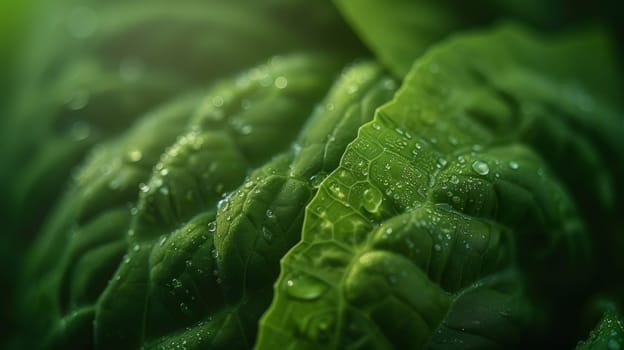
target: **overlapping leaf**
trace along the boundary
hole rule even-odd
[[[577,345],[576,350],[605,350],[620,349],[624,344],[624,322],[621,316],[611,311],[606,313],[595,328],[591,333],[589,339],[585,340]]]
[[[197,225],[194,220],[173,232],[164,229],[162,236],[154,236],[158,228],[170,227],[168,221],[180,206],[157,205],[153,215],[143,215],[144,220],[160,219],[153,225],[142,220],[141,206],[134,226],[139,249],[129,250],[130,263],[118,271],[121,281],[113,284],[105,293],[98,309],[100,313],[96,319],[96,334],[98,347],[127,342],[122,336],[127,333],[130,340],[139,336],[146,347],[167,348],[183,344],[188,347],[233,348],[250,348],[255,338],[257,321],[270,302],[272,281],[277,277],[280,257],[298,240],[304,207],[313,193],[317,177],[334,168],[345,144],[354,137],[358,126],[372,115],[372,109],[387,99],[393,90],[392,80],[381,80],[379,69],[369,64],[351,69],[337,85],[322,107],[318,107],[301,135],[306,136],[296,143],[300,151],[292,150],[276,157],[250,174],[244,184],[221,201],[217,213],[216,199],[202,193],[201,184],[231,179],[232,169],[198,180],[200,187],[192,191],[207,207],[192,205],[188,208],[194,213],[202,212],[203,225]],[[153,178],[143,204],[148,203],[154,180],[158,184],[154,194],[166,187],[172,202],[190,200],[172,191],[183,182],[179,175],[185,173],[187,166],[167,171],[167,181],[163,182]],[[133,326],[141,324],[137,318],[121,333],[112,332],[119,323],[137,317],[145,319],[142,330]],[[323,157],[312,159],[305,159],[311,146],[328,150]],[[307,133],[322,124],[332,137],[317,130]],[[275,108],[275,101],[258,101],[267,107]],[[126,283],[133,278],[148,289],[137,288],[135,283]],[[264,143],[255,140],[251,145],[257,148]],[[120,302],[120,294],[130,302]],[[149,232],[150,236],[141,237],[141,232]],[[167,314],[168,322],[161,322]],[[145,304],[136,303],[145,298]],[[143,207],[147,213],[151,208]]]
[[[480,0],[468,2],[445,0],[438,1],[426,0],[389,0],[385,1],[363,0],[335,0],[336,6],[380,61],[398,77],[402,78],[407,74],[415,59],[419,58],[429,47],[457,31],[488,24],[496,20],[505,19],[514,19],[544,27],[552,27],[563,21],[569,9],[563,1],[526,0],[521,2],[502,0]]]
[[[151,266],[147,260],[152,246],[160,247],[161,234],[170,234],[188,221],[189,229],[214,213],[217,201],[224,192],[234,190],[242,181],[250,168],[262,163],[287,146],[300,128],[315,103],[326,90],[340,66],[340,60],[317,55],[296,55],[285,59],[275,59],[213,89],[200,106],[197,116],[189,128],[186,122],[197,105],[197,98],[183,99],[162,111],[145,117],[144,121],[117,142],[102,147],[78,175],[76,188],[69,193],[33,249],[29,262],[27,283],[40,284],[43,288],[32,291],[25,300],[28,305],[24,315],[34,315],[48,308],[55,311],[38,321],[37,332],[48,333],[48,347],[82,346],[87,347],[94,345],[94,337],[103,345],[112,338],[118,346],[132,347],[142,341],[141,322],[137,322],[131,308],[125,308],[124,299],[136,308],[140,306],[128,290],[138,293],[142,291],[138,284],[127,278],[127,267],[139,267],[129,275],[144,278],[140,272]],[[121,308],[119,315],[124,315],[124,322],[101,328],[112,316],[108,313],[111,308]],[[171,273],[176,266],[171,256],[164,265],[166,273]],[[131,334],[130,339],[118,336],[117,331]],[[154,332],[159,335],[166,331],[156,326]],[[94,336],[92,323],[96,317],[96,332]],[[179,233],[185,242],[186,228]],[[208,274],[212,278],[212,269],[205,268]],[[119,265],[118,277],[112,278]],[[275,127],[279,124],[285,126],[284,130]],[[176,138],[174,145],[163,151]]]
[[[548,296],[552,343],[569,337],[570,320],[580,312],[577,304],[588,276],[590,249],[585,223],[574,202],[576,198],[587,215],[594,204],[605,210],[603,217],[585,216],[590,224],[601,228],[615,207],[613,193],[622,193],[614,178],[621,170],[605,161],[614,149],[622,159],[622,125],[609,94],[591,96],[589,92],[611,91],[595,84],[618,84],[607,77],[611,62],[600,35],[581,35],[557,41],[541,41],[513,25],[482,34],[467,35],[444,43],[417,61],[394,100],[378,110],[373,121],[365,125],[342,157],[340,167],[325,179],[306,211],[302,241],[284,257],[273,304],[262,319],[258,350],[286,346],[291,349],[335,348],[507,348],[536,340],[533,327],[539,328],[541,316],[528,295]],[[567,298],[555,302],[554,291],[566,290]],[[580,65],[566,58],[591,56]]]

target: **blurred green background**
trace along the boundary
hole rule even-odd
[[[29,21],[29,15],[34,7],[35,0],[25,0],[21,1],[0,1],[0,85],[2,88],[0,95],[0,109],[4,111],[1,107],[6,107],[9,97],[11,91],[12,81],[11,75],[13,71],[10,67],[12,67],[24,42],[24,37],[28,27]]]

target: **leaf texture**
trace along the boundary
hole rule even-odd
[[[288,349],[437,348],[498,348],[521,347],[523,342],[535,342],[543,317],[529,295],[549,295],[555,301],[554,290],[569,290],[568,298],[550,306],[551,324],[563,323],[562,329],[569,328],[569,315],[578,315],[578,300],[588,279],[591,250],[585,221],[574,200],[601,203],[600,208],[615,208],[610,194],[620,192],[611,175],[618,171],[601,160],[608,158],[609,147],[601,148],[602,141],[617,145],[622,126],[608,96],[588,95],[596,76],[604,73],[609,61],[580,68],[564,59],[590,54],[599,62],[605,49],[599,37],[592,34],[556,41],[542,41],[517,26],[504,26],[493,31],[461,36],[441,44],[416,62],[395,98],[376,112],[374,120],[360,128],[357,138],[347,147],[339,167],[325,179],[306,210],[301,241],[283,259],[272,306],[262,318],[257,349],[270,349],[287,345]],[[549,340],[556,344],[562,336],[554,326]],[[588,222],[597,223],[603,218],[588,216]],[[565,154],[575,154],[573,165]],[[579,95],[592,100],[591,108]],[[584,187],[567,186],[581,181]]]

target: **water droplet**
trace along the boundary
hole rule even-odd
[[[139,244],[135,244],[133,247],[133,251],[137,252],[138,251],[141,249]]]
[[[511,169],[515,170],[519,168],[519,164],[518,163],[514,161],[510,161],[508,164],[510,169]]]
[[[472,168],[477,174],[482,175],[486,175],[488,174],[490,170],[488,165],[484,162],[479,160],[477,160],[472,163]]]
[[[305,300],[309,301],[314,300],[322,296],[327,289],[327,285],[322,281],[313,277],[309,276],[299,276],[297,277],[291,278],[286,281],[286,291],[289,296],[296,299]]]
[[[397,88],[397,84],[393,79],[387,78],[383,81],[382,85],[384,89],[390,90],[394,90]]]
[[[252,103],[251,102],[249,99],[243,99],[241,102],[241,108],[244,110],[248,110],[250,108]]]
[[[74,123],[73,124],[70,131],[70,133],[72,138],[77,141],[81,141],[86,139],[90,136],[91,130],[89,124],[83,121],[78,121]]]
[[[434,244],[434,249],[436,252],[440,252],[441,250],[441,246],[438,244]]]
[[[276,217],[274,212],[270,209],[267,209],[266,212],[266,217],[269,219],[274,219]]]
[[[449,183],[455,184],[459,184],[460,181],[458,176],[454,175],[452,175],[449,181],[451,182]]]
[[[66,103],[67,107],[71,110],[79,110],[85,108],[88,103],[90,96],[88,91],[84,89],[75,91],[67,100]]]
[[[374,187],[370,187],[363,192],[363,196],[362,205],[364,209],[370,213],[375,214],[379,212],[383,199],[381,191]]]
[[[338,183],[334,182],[332,182],[329,187],[330,190],[337,198],[342,199],[346,196],[345,195],[341,187]]]
[[[327,174],[323,173],[318,173],[320,174],[316,174],[310,177],[309,182],[309,183],[312,187],[316,189],[319,188],[320,185],[322,181],[326,178]]]
[[[239,130],[240,130],[241,135],[248,135],[252,133],[253,127],[250,125],[244,125],[242,126],[241,126]]]
[[[144,193],[148,192],[150,189],[150,187],[144,183],[140,183],[139,186],[140,191]]]
[[[181,302],[180,305],[180,311],[184,313],[188,313],[189,312],[189,308],[188,305],[187,305],[183,302]]]
[[[429,181],[428,182],[429,187],[432,188],[435,186],[436,182],[436,178],[435,174],[431,173],[432,174],[428,174]]]
[[[217,222],[213,221],[209,223],[208,223],[207,227],[209,232],[215,232],[216,228],[216,223]]]
[[[537,175],[542,178],[544,178],[545,174],[545,170],[542,168],[538,168],[537,171]]]
[[[393,229],[390,227],[386,229],[385,232],[386,235],[391,235],[393,233]]]
[[[437,167],[440,169],[443,169],[447,164],[448,163],[446,159],[442,158],[439,158],[437,163]]]
[[[128,159],[132,162],[137,162],[141,160],[143,155],[142,156],[142,152],[139,150],[133,150],[128,153]]]
[[[271,230],[264,226],[262,226],[261,231],[262,231],[262,235],[264,240],[269,243],[271,242],[273,235],[273,234],[271,231]]]
[[[218,108],[219,107],[223,106],[224,102],[223,96],[217,95],[212,98],[211,102],[213,106]]]
[[[381,126],[380,125],[376,123],[372,123],[372,128],[376,130],[380,130],[381,128]]]
[[[279,77],[275,78],[274,83],[275,87],[279,89],[283,89],[287,87],[288,84],[288,80],[283,76],[277,76]]]

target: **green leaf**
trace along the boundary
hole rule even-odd
[[[226,89],[221,96],[224,100],[223,109],[207,108],[195,123],[196,132],[208,134],[216,140],[224,133],[215,131],[215,125],[221,121],[218,112],[225,111],[235,129],[244,132],[235,149],[243,155],[237,161],[199,158],[195,164],[208,167],[219,164],[214,170],[198,170],[196,174],[211,174],[203,177],[195,176],[196,187],[189,192],[183,186],[190,171],[196,167],[192,164],[168,166],[166,155],[156,168],[162,172],[145,185],[150,188],[142,197],[133,227],[135,244],[127,253],[128,264],[122,266],[103,297],[97,309],[96,326],[96,341],[99,347],[141,345],[151,348],[165,348],[183,343],[190,348],[249,348],[254,341],[258,319],[270,302],[272,284],[278,274],[279,259],[299,238],[303,210],[314,191],[314,178],[334,168],[347,142],[353,138],[359,125],[370,118],[375,107],[388,99],[393,90],[391,80],[381,79],[379,69],[371,64],[363,64],[351,70],[339,81],[326,100],[312,115],[308,125],[303,130],[295,148],[276,157],[252,172],[240,186],[216,205],[218,198],[209,193],[214,187],[227,191],[244,179],[237,176],[261,160],[257,153],[266,147],[264,157],[275,152],[275,137],[283,139],[285,130],[299,130],[283,124],[291,118],[274,115],[281,101],[272,99],[246,100],[245,96],[234,96],[231,101]],[[301,72],[290,76],[284,93],[297,96],[310,91],[309,83],[314,75]],[[320,159],[301,161],[308,148],[318,146],[336,152],[328,152]],[[206,139],[202,147],[208,156],[214,157],[217,150],[229,149],[223,146],[211,147],[210,139]],[[250,107],[238,116],[229,114],[230,102]],[[202,138],[187,135],[180,145],[192,145]],[[280,123],[285,129],[276,129],[274,124],[260,124],[252,117],[263,115],[264,123]],[[316,133],[318,124],[322,124],[333,133]],[[245,163],[247,159],[250,163],[242,172],[230,167]],[[190,159],[174,146],[169,152],[176,151],[181,159]],[[251,71],[263,82],[265,72]],[[199,215],[188,224],[184,224],[184,218]],[[166,176],[161,176],[164,169],[169,169]]]
[[[25,291],[20,297],[20,307],[18,314],[23,325],[38,337],[24,337],[22,346],[32,347],[34,342],[51,343],[48,348],[54,348],[53,344],[73,344],[77,347],[89,347],[92,343],[92,331],[71,333],[67,330],[89,329],[93,318],[93,307],[118,265],[127,247],[126,235],[131,216],[128,203],[135,202],[138,184],[148,176],[152,165],[158,160],[160,154],[177,136],[185,127],[199,100],[199,93],[194,93],[180,98],[147,114],[143,120],[118,138],[98,148],[76,178],[76,183],[59,204],[28,253],[19,290]],[[90,313],[90,317],[73,317]],[[31,283],[41,288],[28,288]]]
[[[424,53],[427,48],[455,30],[461,28],[461,16],[445,1],[431,1],[423,0],[419,1],[403,0],[386,1],[366,0],[335,0],[336,5],[360,36],[363,42],[367,44],[379,59],[385,65],[398,77],[404,77],[409,70],[414,60]]]
[[[605,313],[603,317],[590,334],[588,339],[578,344],[576,348],[578,350],[616,350],[621,349],[624,345],[624,321],[620,315],[610,311]]]
[[[321,95],[325,92],[342,62],[334,57],[300,54],[272,60],[215,86],[200,104],[196,95],[174,100],[171,105],[147,115],[134,128],[114,142],[100,146],[76,177],[76,187],[67,194],[28,257],[25,285],[34,284],[46,287],[30,291],[23,299],[24,318],[45,313],[31,327],[33,332],[43,336],[45,348],[62,348],[70,344],[107,348],[109,343],[124,348],[169,341],[159,337],[167,335],[173,339],[205,308],[191,308],[193,315],[184,310],[193,301],[173,299],[176,315],[171,309],[172,292],[177,292],[178,281],[186,282],[184,269],[194,263],[202,272],[190,271],[191,276],[201,279],[193,291],[216,287],[210,263],[212,240],[208,241],[208,222],[214,219],[217,201],[227,192],[238,188],[249,171],[289,146]],[[218,301],[219,311],[201,316],[218,318],[227,325],[234,320]],[[233,339],[240,336],[236,327],[228,337],[222,333],[224,346],[234,346]],[[204,334],[206,341],[220,342],[219,337],[211,337],[210,326]],[[192,260],[191,253],[198,249],[198,260]],[[188,298],[191,289],[182,289],[183,296]],[[149,297],[149,307],[144,309],[144,300]]]
[[[564,0],[522,0],[481,0],[466,2],[447,0],[333,0],[337,7],[359,36],[381,62],[399,78],[403,78],[408,73],[413,62],[423,54],[434,44],[463,30],[481,27],[505,20],[517,20],[541,29],[559,28],[570,21],[573,12],[582,9]],[[589,7],[583,5],[583,10],[588,11]],[[596,11],[605,11],[596,7]]]
[[[557,40],[541,40],[518,27],[508,26],[489,32],[466,35],[443,43],[417,61],[393,100],[378,110],[373,121],[361,127],[357,137],[347,148],[338,167],[322,183],[316,196],[307,206],[301,242],[284,256],[272,306],[261,320],[257,349],[376,348],[451,347],[450,340],[459,347],[462,342],[480,348],[507,348],[534,341],[544,323],[530,295],[549,300],[550,321],[565,330],[579,311],[579,301],[587,284],[591,250],[586,229],[587,222],[601,228],[614,204],[610,194],[621,193],[612,176],[618,173],[610,151],[622,148],[622,124],[607,95],[592,95],[597,76],[604,77],[610,68],[602,39],[594,33]],[[589,215],[596,202],[603,212],[601,217]],[[589,64],[568,61],[568,57],[588,57]],[[568,298],[557,300],[556,291],[568,290]],[[550,332],[551,342],[566,336]],[[602,83],[617,84],[612,78]],[[580,216],[575,199],[584,215]]]

